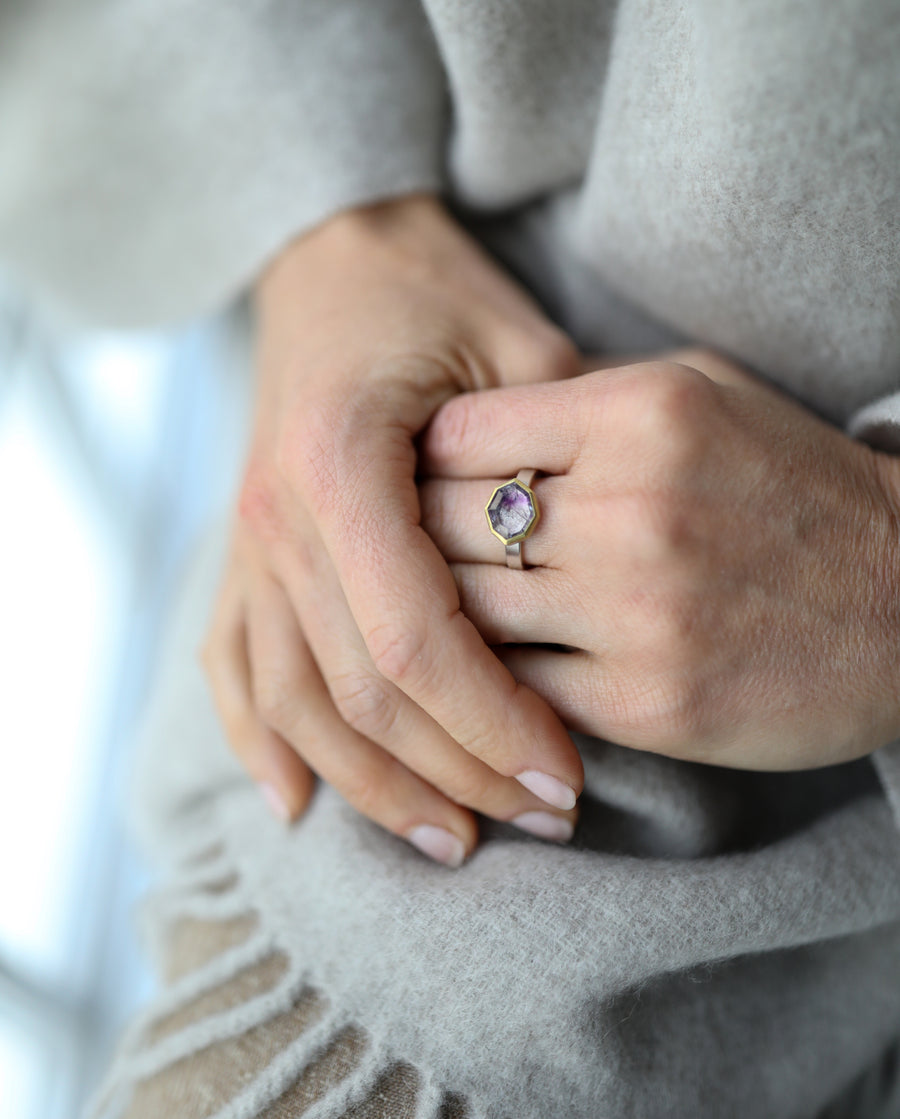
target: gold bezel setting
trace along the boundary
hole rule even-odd
[[[505,545],[510,545],[522,542],[532,534],[540,518],[540,512],[533,489],[518,479],[513,478],[496,487],[492,492],[489,499],[484,508],[488,526],[492,534]],[[509,489],[511,486],[526,496],[530,508],[531,518],[525,529],[521,532],[509,537],[505,536],[494,527],[490,512],[491,506],[500,492]]]

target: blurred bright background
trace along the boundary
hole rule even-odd
[[[140,954],[131,912],[149,877],[129,839],[125,793],[131,749],[169,605],[181,570],[198,532],[227,508],[241,462],[247,397],[246,364],[237,359],[232,328],[222,323],[204,324],[164,335],[86,336],[37,314],[0,278],[0,911],[0,1119],[75,1119],[101,1074],[116,1033],[153,983]]]

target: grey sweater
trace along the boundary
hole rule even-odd
[[[900,449],[900,14],[893,0],[684,0],[233,0],[25,0],[0,8],[0,259],[36,295],[96,321],[147,325],[225,308],[285,241],[342,207],[415,189],[440,189],[465,222],[585,348],[624,352],[691,339],[723,350],[854,434]],[[332,1011],[316,1038],[284,1051],[221,1116],[256,1116],[333,1032],[354,1021],[373,1039],[369,1064],[315,1114],[334,1117],[392,1059],[409,1060],[423,1075],[422,1117],[437,1114],[441,1090],[463,1094],[473,1117],[761,1116],[900,1116],[900,1084],[889,1058],[900,1031],[900,745],[851,765],[802,774],[747,774],[684,764],[583,739],[587,782],[577,843],[561,851],[490,825],[483,848],[456,874],[434,866],[354,814],[327,788],[289,834],[268,819],[227,750],[191,659],[216,569],[200,566],[167,664],[138,786],[143,833],[156,851],[181,860],[214,840],[237,883],[220,910],[260,914],[260,938],[162,998],[150,1019],[277,945],[292,965],[276,991],[155,1045],[141,1045],[141,1024],[111,1076],[103,1114],[121,1115],[131,1084],[195,1049],[279,1013],[308,981],[327,993]]]

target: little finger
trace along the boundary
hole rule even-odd
[[[473,814],[453,803],[386,751],[350,727],[338,713],[298,623],[295,611],[284,590],[270,578],[254,585],[249,632],[255,702],[264,719],[280,733],[320,777],[335,788],[354,808],[392,833],[403,837],[431,857],[450,866],[458,866],[477,844],[477,826]]]
[[[397,687],[378,673],[337,585],[328,594],[328,574],[319,573],[316,595],[304,594],[301,586],[292,589],[291,596],[338,714],[360,735],[379,745],[451,801],[498,820],[516,822],[526,815],[525,829],[535,813],[543,812],[552,819],[540,834],[554,838],[570,837],[577,813],[571,808],[549,810],[549,806],[519,781],[499,773],[464,749],[422,709]]]
[[[246,620],[243,601],[231,587],[225,590],[218,606],[216,616],[202,655],[215,706],[222,722],[229,744],[263,794],[273,811],[284,820],[294,819],[305,810],[314,789],[314,778],[309,769],[285,741],[259,718],[251,695],[251,674],[248,656]]]

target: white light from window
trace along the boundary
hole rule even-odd
[[[6,1119],[28,1119],[35,1114],[35,1101],[44,1095],[41,1075],[46,1072],[36,1038],[24,1032],[16,1023],[0,1013],[0,1114]]]
[[[0,708],[0,882],[0,947],[11,963],[23,965],[43,980],[56,979],[66,964],[73,884],[81,882],[85,807],[90,801],[100,721],[108,695],[121,577],[120,566],[77,471],[67,464],[52,436],[43,429],[35,403],[23,389],[6,402],[0,430],[0,673],[4,700]]]

